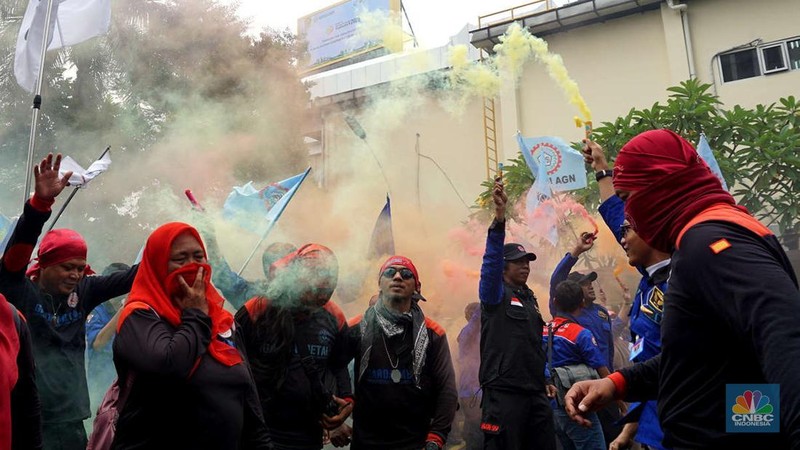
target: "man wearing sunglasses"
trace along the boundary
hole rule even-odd
[[[630,265],[636,268],[642,274],[629,315],[632,344],[630,358],[635,363],[643,362],[661,353],[661,325],[664,297],[670,272],[670,254],[656,250],[641,239],[625,217],[624,208],[625,202],[616,195],[611,177],[612,173],[607,161],[602,147],[594,142],[586,140],[584,150],[585,160],[595,170],[601,202],[599,210],[605,222],[625,251]],[[612,450],[625,448],[635,441],[645,445],[652,449],[662,449],[663,432],[658,421],[656,400],[631,404],[629,415],[625,418],[627,422],[619,436],[608,446]]]
[[[417,269],[409,258],[393,255],[381,267],[378,278],[379,294],[375,303],[362,315],[349,321],[351,336],[350,350],[355,358],[354,374],[356,399],[353,415],[353,440],[350,450],[439,450],[443,448],[454,418],[458,402],[453,365],[444,328],[425,315],[417,303],[423,299]]]
[[[545,381],[545,353],[543,349],[541,329],[545,326],[535,296],[526,284],[530,271],[530,262],[537,258],[534,254],[526,251],[522,245],[513,243],[505,244],[505,215],[507,200],[502,179],[497,177],[493,190],[493,198],[495,205],[495,219],[489,227],[478,292],[481,302],[481,362],[479,377],[483,391],[481,428],[484,433],[484,450],[502,450],[535,449],[552,450],[556,449],[553,415],[548,397],[555,396],[555,387]]]

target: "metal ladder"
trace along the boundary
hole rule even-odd
[[[498,175],[499,169],[499,162],[498,149],[495,98],[483,97],[483,115],[484,135],[486,167],[487,180],[492,180]],[[480,49],[480,60],[482,61],[487,57],[487,53],[482,49]]]
[[[483,97],[483,113],[484,135],[485,144],[486,166],[487,179],[492,180],[497,176],[499,169],[499,164],[495,105],[495,98]]]

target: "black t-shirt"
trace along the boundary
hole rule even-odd
[[[344,350],[347,326],[343,313],[333,302],[309,314],[305,313],[293,317],[294,335],[291,354],[277,387],[272,384],[276,377],[271,373],[263,373],[259,361],[264,356],[262,352],[263,343],[257,338],[257,327],[264,325],[257,321],[270,308],[269,301],[262,298],[256,298],[248,301],[237,313],[236,318],[243,336],[249,359],[254,362],[253,367],[266,422],[274,441],[278,444],[290,447],[307,448],[321,448],[322,428],[319,422],[323,413],[319,386],[312,386],[311,378],[315,370],[322,385],[322,394],[335,395],[341,398],[352,397],[352,390]],[[305,367],[302,359],[307,357],[313,360],[313,364]]]
[[[800,447],[800,347],[800,295],[791,265],[774,235],[760,236],[736,224],[725,222],[703,222],[687,230],[672,258],[672,271],[665,297],[662,330],[662,354],[657,358],[621,371],[627,379],[629,400],[658,398],[659,417],[665,434],[664,446],[679,448],[791,448]],[[726,384],[780,384],[780,434],[764,433],[726,433],[726,423],[730,418],[732,405],[726,402]]]

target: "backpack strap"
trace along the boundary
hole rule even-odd
[[[566,319],[566,320],[554,328],[553,327],[553,323],[552,321],[547,324],[548,330],[547,357],[547,361],[548,369],[550,373],[551,379],[555,376],[552,365],[553,338],[555,334],[560,328],[569,323],[577,323],[570,319]]]

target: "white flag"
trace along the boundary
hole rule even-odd
[[[106,171],[109,167],[111,163],[110,152],[106,152],[101,158],[93,162],[87,169],[83,169],[75,160],[68,156],[62,158],[59,174],[61,177],[67,172],[72,171],[73,173],[69,181],[70,186],[85,187],[93,179],[98,175]]]
[[[52,7],[49,36],[48,51],[77,44],[93,37],[107,33],[110,23],[110,0],[52,0]],[[17,40],[14,71],[18,84],[29,92],[33,93],[41,66],[41,50],[48,4],[48,0],[30,0],[24,15]]]

